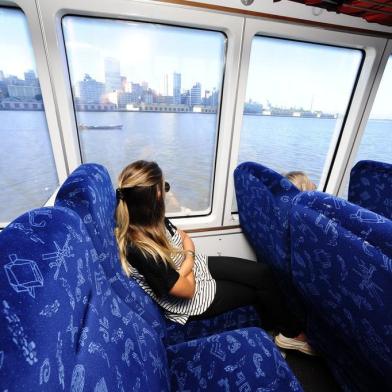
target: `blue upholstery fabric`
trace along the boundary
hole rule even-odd
[[[132,278],[128,278],[123,274],[120,264],[118,252],[114,234],[114,214],[116,205],[115,194],[108,172],[103,166],[96,164],[83,164],[72,173],[61,187],[56,198],[55,205],[67,207],[73,210],[82,218],[93,241],[94,246],[97,251],[97,256],[116,294],[149,323],[165,338],[167,344],[177,343],[184,340],[193,339],[198,336],[207,336],[228,329],[234,329],[242,327],[260,325],[260,321],[254,307],[240,308],[226,314],[204,321],[194,321],[183,326],[175,324],[167,320],[156,304],[140,287]],[[166,324],[168,325],[171,336],[167,336]]]
[[[188,340],[192,340],[201,337],[205,337],[217,333],[247,327],[257,327],[261,326],[260,320],[253,306],[245,306],[205,320],[200,320],[188,321],[184,326],[177,323],[167,320],[167,333],[166,344],[171,345],[180,343]]]
[[[304,308],[292,283],[290,242],[289,215],[293,199],[300,191],[288,180],[278,173],[257,163],[251,162],[246,162],[239,165],[234,172],[235,187],[240,224],[245,235],[256,254],[258,260],[267,264],[275,271],[278,284],[285,295],[292,310],[296,317],[304,323],[306,318]]]
[[[328,342],[329,336],[332,335],[345,344],[326,347],[326,355],[339,366],[349,373],[355,389],[364,390],[366,385],[377,390],[392,389],[392,222],[382,216],[341,199],[319,192],[300,193],[295,199],[290,219],[291,225],[293,278],[308,305],[321,321],[327,331],[324,339]],[[345,366],[345,360],[336,360],[344,358],[347,350],[354,359],[351,368]]]
[[[133,312],[114,294],[96,257],[92,243],[82,222],[76,214],[64,208],[41,208],[20,216],[0,233],[0,378],[1,390],[16,391],[126,391],[169,391],[169,383],[166,350],[155,330],[137,314]]]
[[[212,392],[217,391],[286,391],[302,391],[301,387],[274,344],[271,341],[267,334],[256,328],[249,328],[218,334],[194,341],[185,342],[168,348],[168,355],[170,366],[172,391],[207,391]]]
[[[298,391],[302,390],[283,358],[264,332],[257,328],[242,329],[193,340],[166,348],[156,330],[117,296],[105,274],[84,224],[76,213],[64,207],[36,209],[19,217],[0,233],[0,295],[1,301],[0,324],[0,371],[1,389],[5,391],[93,391],[97,392],[118,391],[141,391],[150,392],[186,390],[191,391],[206,390],[211,391],[234,388],[243,391]]]
[[[69,208],[76,212],[82,219],[92,240],[96,253],[96,257],[99,261],[116,294],[121,298],[135,311],[159,331],[164,338],[166,331],[163,315],[156,304],[140,287],[133,278],[128,278],[123,272],[120,264],[118,251],[114,233],[115,222],[114,218],[116,203],[114,190],[108,172],[103,166],[96,164],[84,164],[75,170],[62,185],[56,197],[55,205]]]
[[[385,163],[368,160],[358,162],[352,169],[350,176],[348,199],[349,201],[386,217],[392,220],[392,164]]]
[[[251,162],[246,162],[239,165],[234,172],[235,186],[239,217],[242,230],[255,251],[258,258],[286,276],[291,276],[290,257],[289,228],[288,217],[292,199],[300,192],[289,180],[272,170],[257,163]]]

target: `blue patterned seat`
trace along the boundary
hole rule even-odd
[[[392,384],[392,221],[382,216],[339,198],[319,192],[300,193],[295,199],[290,218],[292,243],[292,258],[293,278],[310,310],[309,322],[318,325],[310,325],[307,332],[311,341],[315,340],[315,346],[323,351],[332,367],[346,377],[346,387],[350,390],[391,390]],[[321,337],[315,337],[315,331],[321,331]]]
[[[255,162],[246,162],[239,165],[234,172],[235,186],[240,224],[244,233],[259,259],[286,276],[290,276],[291,272],[290,261],[289,227],[288,218],[292,200],[300,191],[288,180],[278,173]]]
[[[392,164],[368,160],[364,160],[359,162],[351,169],[350,177],[348,199],[349,201],[386,217],[392,220]]]
[[[0,233],[0,295],[1,301],[0,324],[0,378],[3,391],[67,391],[122,392],[126,390],[150,392],[207,390],[218,391],[235,385],[237,390],[254,390],[303,391],[280,354],[263,331],[256,328],[241,329],[194,340],[165,348],[159,333],[143,317],[131,310],[113,290],[93,247],[85,226],[77,214],[63,206],[34,210],[19,217]]]
[[[0,308],[0,377],[1,391],[95,391],[99,392],[133,390],[138,391],[169,391],[169,372],[165,347],[153,328],[137,314],[132,311],[113,293],[100,264],[95,257],[95,251],[83,224],[76,214],[64,208],[41,208],[22,215],[5,228],[0,234]]]
[[[166,320],[156,304],[140,287],[133,279],[129,279],[123,274],[120,264],[117,246],[114,234],[114,215],[116,203],[114,190],[108,172],[103,166],[96,164],[83,164],[72,173],[60,188],[56,198],[55,205],[71,208],[82,218],[91,237],[99,260],[116,293],[138,313],[156,328],[166,340],[166,344],[173,344],[203,336],[227,330],[251,326],[260,326],[260,320],[254,308],[250,307],[240,308],[204,321],[195,320],[183,326]]]
[[[171,376],[171,386],[173,391],[206,391],[210,392],[233,391],[279,391],[283,392],[296,391],[303,391],[276,347],[265,332],[256,328],[248,328],[223,333],[181,343],[168,348],[168,354]]]
[[[300,191],[287,179],[278,173],[255,162],[246,162],[239,165],[234,172],[235,187],[240,224],[245,235],[256,254],[258,260],[267,264],[275,271],[278,281],[290,304],[299,319],[305,320],[304,310],[298,297],[297,292],[291,281],[291,260],[290,243],[289,214],[292,204],[292,200]]]
[[[84,164],[75,170],[64,183],[59,190],[55,201],[55,205],[69,208],[76,212],[82,219],[91,238],[97,257],[115,293],[160,332],[164,338],[166,332],[163,316],[155,302],[147,295],[134,280],[126,277],[121,268],[114,232],[114,213],[116,205],[115,194],[108,172],[103,166],[95,164]]]

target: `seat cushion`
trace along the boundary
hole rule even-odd
[[[364,160],[358,162],[352,169],[350,175],[348,198],[349,201],[386,217],[392,220],[392,164],[368,160]]]
[[[358,360],[363,369],[363,374],[373,374],[370,380],[376,378],[391,387],[392,383],[392,300],[391,290],[392,284],[392,221],[366,209],[330,195],[318,192],[301,193],[295,198],[291,216],[292,254],[293,278],[308,306],[337,338],[346,343],[346,348],[335,347],[335,356],[344,355],[344,351],[347,347]]]
[[[168,347],[168,355],[171,377],[171,385],[172,391],[220,391],[224,390],[249,391],[302,391],[301,387],[277,348],[266,333],[260,328],[246,328],[209,336]]]
[[[55,207],[34,210],[22,215],[6,227],[0,234],[0,301],[0,376],[2,389],[34,391],[41,390],[101,390],[121,390],[121,384],[123,389],[169,391],[166,350],[162,342],[150,325],[136,313],[129,309],[111,289],[101,265],[94,256],[95,252],[87,232],[78,215],[68,209]]]

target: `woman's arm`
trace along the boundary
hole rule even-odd
[[[196,285],[193,272],[192,270],[188,275],[184,276],[180,276],[175,284],[169,292],[170,294],[174,296],[183,298],[192,299],[194,295],[196,286]]]
[[[180,275],[185,277],[189,275],[191,272],[193,276],[193,271],[192,271],[194,264],[194,253],[195,249],[194,244],[192,240],[188,235],[188,234],[181,230],[178,230],[179,233],[182,239],[184,251],[185,251],[185,258],[179,270]]]

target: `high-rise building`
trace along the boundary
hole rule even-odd
[[[200,105],[201,103],[201,85],[198,81],[191,89],[190,94],[191,97],[190,98],[191,103],[189,103],[193,106],[194,105]]]
[[[176,104],[181,104],[181,73],[177,73],[175,71],[173,74],[173,103]]]
[[[84,79],[78,83],[80,98],[81,103],[101,103],[102,97],[105,92],[105,84],[95,81],[90,75],[86,74],[85,75]]]
[[[168,96],[169,94],[169,76],[168,74],[164,74],[164,81],[163,94],[164,96]]]
[[[104,61],[105,75],[105,86],[106,92],[110,92],[121,91],[122,87],[122,82],[120,72],[120,62],[116,59],[111,57],[107,57]]]
[[[30,70],[24,73],[24,80],[25,78],[26,85],[30,85],[35,86],[39,85],[39,82],[37,77],[36,76],[34,71],[32,70]]]
[[[124,92],[128,92],[128,81],[126,76],[121,76],[121,90]]]
[[[191,91],[187,90],[182,94],[181,95],[181,104],[188,105],[188,106],[191,105],[191,97],[190,92]]]
[[[143,88],[141,84],[137,83],[131,83],[131,90],[132,96],[133,101],[131,102],[139,103],[141,102],[143,94]]]

